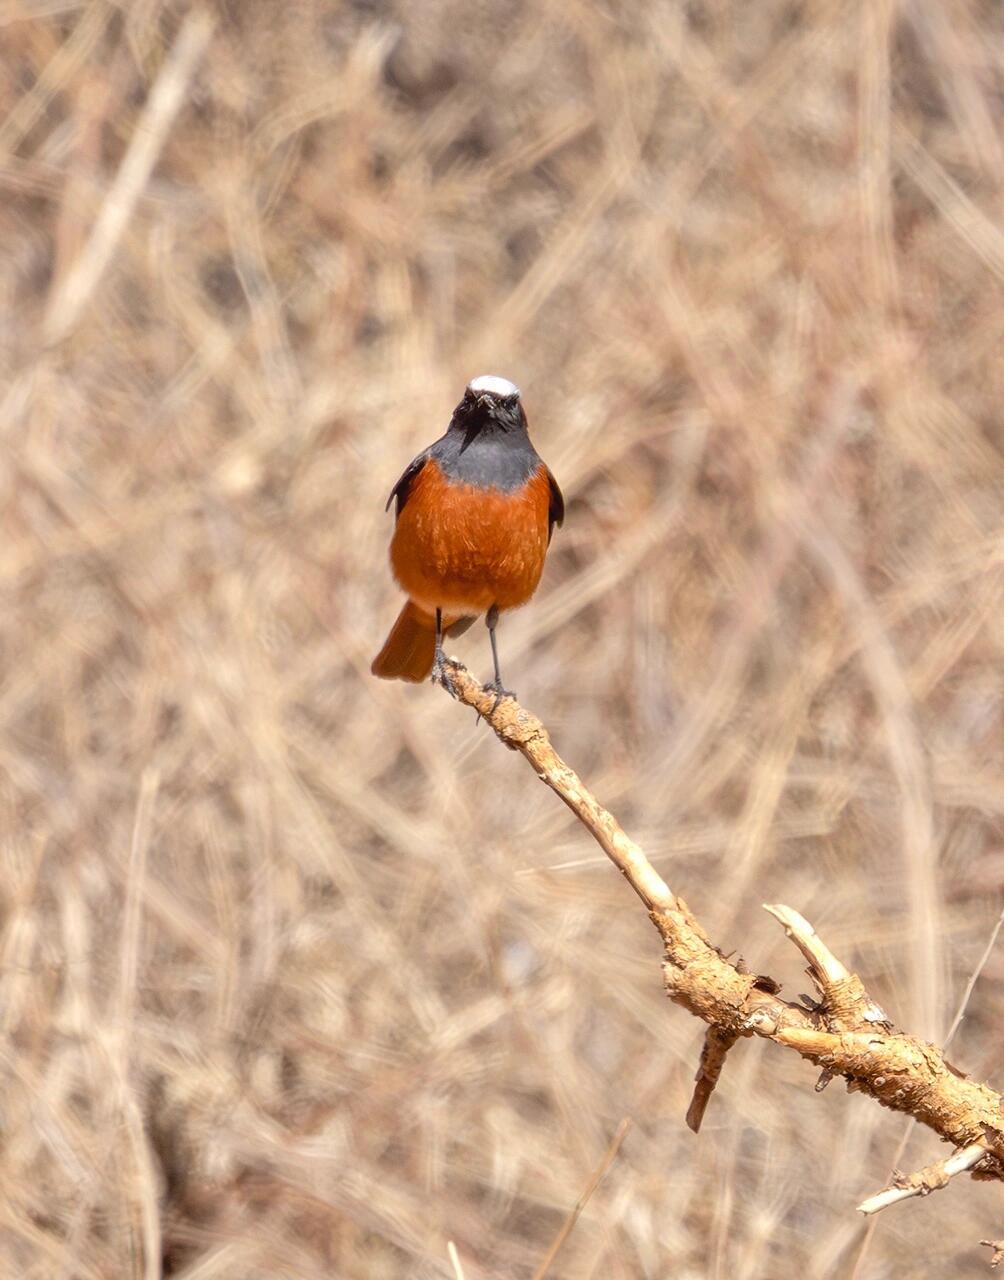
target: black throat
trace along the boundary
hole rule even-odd
[[[540,460],[529,439],[525,416],[518,402],[514,405],[487,402],[468,407],[463,402],[455,412],[448,431],[430,450],[430,456],[436,460],[446,477],[454,482],[509,492],[521,488],[540,465]]]

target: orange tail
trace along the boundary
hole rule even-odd
[[[409,600],[401,610],[380,652],[374,660],[371,669],[373,674],[384,679],[397,678],[413,682],[421,682],[431,673],[435,649],[435,629],[431,619]]]
[[[431,674],[435,653],[435,623],[432,617],[409,600],[401,610],[380,652],[371,665],[372,674],[384,679],[400,679],[412,682],[421,682]],[[444,633],[458,635],[467,629],[475,619],[468,617],[444,619]]]

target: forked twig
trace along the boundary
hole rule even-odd
[[[446,673],[455,696],[482,716],[502,741],[527,759],[540,779],[555,792],[587,828],[645,904],[664,944],[664,981],[670,998],[710,1025],[687,1121],[697,1131],[729,1048],[739,1037],[759,1036],[794,1050],[823,1070],[821,1081],[842,1075],[849,1091],[867,1093],[883,1106],[911,1115],[957,1149],[954,1155],[911,1176],[896,1178],[896,1184],[861,1204],[861,1212],[870,1213],[910,1196],[928,1194],[967,1169],[982,1178],[1004,1179],[1004,1098],[989,1086],[968,1079],[947,1062],[940,1048],[894,1028],[886,1014],[869,996],[860,978],[846,969],[798,912],[781,904],[767,906],[806,959],[819,995],[819,1004],[811,1009],[779,998],[780,985],[769,978],[752,974],[713,945],[683,900],[671,891],[644,854],[553,748],[543,724],[510,696],[499,700],[458,663],[449,660]]]

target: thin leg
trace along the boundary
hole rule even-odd
[[[441,684],[452,696],[456,696],[447,668],[443,647],[442,611],[437,607],[436,612],[435,647],[431,679],[433,683]]]
[[[486,624],[489,631],[494,669],[494,679],[489,686],[496,693],[496,703],[505,696],[515,697],[515,694],[505,688],[502,682],[497,645],[496,631],[499,615],[498,605],[493,605],[489,610],[486,616]]]

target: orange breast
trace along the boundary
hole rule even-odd
[[[522,488],[511,493],[448,482],[436,462],[429,460],[416,478],[396,524],[390,552],[393,571],[401,586],[415,602],[431,612],[438,607],[449,613],[483,612],[496,603],[502,610],[526,603],[539,583],[548,544],[550,491],[546,469],[541,465]]]

